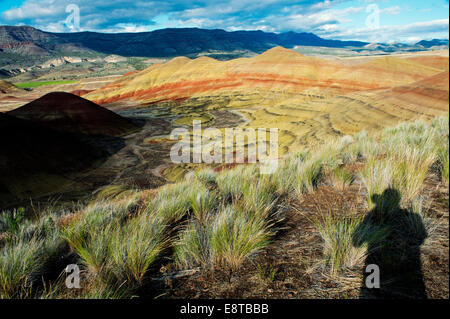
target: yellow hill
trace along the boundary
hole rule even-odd
[[[83,97],[101,104],[110,104],[115,108],[163,106],[170,112],[184,116],[173,121],[173,125],[186,125],[189,118],[206,116],[213,119],[207,123],[213,125],[221,124],[221,119],[214,119],[213,110],[227,110],[232,109],[245,117],[247,127],[278,127],[280,131],[280,155],[325,141],[339,135],[356,133],[362,129],[375,130],[404,121],[421,117],[428,118],[448,112],[448,81],[440,68],[432,66],[446,65],[442,59],[421,60],[393,57],[374,58],[364,64],[346,65],[334,61],[305,56],[295,51],[277,47],[258,56],[227,61],[219,61],[205,57],[191,59],[180,57],[163,64],[154,65],[138,73],[130,75],[88,94]]]
[[[86,98],[101,104],[105,104],[131,98],[141,103],[152,103],[162,101],[192,98],[193,97],[242,93],[246,95],[261,91],[278,93],[282,92],[292,94],[299,93],[316,88],[326,91],[327,96],[335,95],[357,91],[385,88],[408,84],[442,72],[442,70],[421,64],[411,60],[402,59],[391,57],[379,58],[364,64],[348,66],[332,61],[306,56],[291,50],[276,47],[258,56],[251,58],[244,58],[228,61],[219,61],[205,57],[198,58],[194,60],[183,57],[175,58],[166,63],[154,65],[141,72],[125,77],[103,88],[87,94]]]

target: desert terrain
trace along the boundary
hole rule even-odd
[[[141,70],[121,66],[109,75],[74,77],[68,82],[59,78],[59,65],[40,74],[22,73],[12,79],[34,79],[29,83],[0,80],[0,133],[2,140],[0,159],[0,208],[14,215],[0,224],[0,249],[12,255],[22,252],[29,261],[22,277],[13,280],[0,268],[0,297],[15,298],[258,298],[448,298],[448,125],[449,99],[449,50],[356,56],[323,49],[302,54],[299,48],[274,47],[258,54],[218,61],[210,56],[179,57],[152,60]],[[257,173],[257,165],[219,164],[174,164],[168,155],[175,141],[169,137],[174,128],[187,128],[192,136],[193,120],[199,120],[204,128],[279,128],[279,169],[270,177]],[[387,277],[385,289],[375,293],[362,289],[363,267],[378,257]],[[84,266],[82,289],[75,291],[64,288],[61,275],[66,263],[78,263]],[[5,254],[0,255],[6,266],[14,260]],[[376,212],[390,215],[380,221]],[[23,216],[27,222],[14,226]],[[37,284],[30,288],[29,281]]]
[[[201,169],[206,165],[172,164],[168,154],[173,143],[167,136],[175,127],[190,127],[194,119],[201,120],[203,127],[279,128],[279,156],[303,150],[341,136],[355,134],[363,130],[371,132],[403,122],[419,119],[427,120],[448,113],[448,51],[443,50],[379,56],[328,58],[304,55],[278,46],[252,58],[242,58],[220,61],[207,57],[193,59],[178,57],[164,63],[158,62],[143,70],[114,76],[88,78],[66,84],[50,84],[22,90],[3,80],[0,111],[12,115],[21,114],[24,119],[34,118],[33,114],[46,113],[51,109],[60,107],[58,103],[46,107],[46,111],[31,107],[34,101],[51,92],[67,92],[98,104],[134,122],[139,129],[134,133],[120,137],[122,147],[111,147],[110,156],[90,170],[71,176],[67,187],[55,187],[59,197],[67,191],[67,200],[75,200],[82,193],[89,194],[112,186],[116,189],[126,189],[133,186],[152,187],[179,180],[189,171]],[[23,190],[15,198],[15,203],[41,198],[46,200],[54,194],[46,188],[42,191]],[[31,102],[29,110],[36,110],[32,114],[23,105]],[[106,132],[81,132],[90,135]],[[99,125],[92,119],[91,127]],[[65,115],[72,117],[70,108]],[[87,115],[84,121],[91,121]],[[61,106],[66,103],[61,98]]]

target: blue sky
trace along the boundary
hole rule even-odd
[[[274,32],[297,31],[312,32],[320,36],[327,38],[376,42],[414,42],[422,39],[449,38],[449,0],[443,0],[267,0],[179,0],[175,1],[159,0],[154,1],[142,0],[127,1],[119,0],[0,0],[0,25],[30,25],[43,30],[55,32],[86,31],[115,32],[130,32],[149,31],[169,27],[196,27],[212,29],[217,28],[228,30],[260,30]],[[72,20],[66,23],[67,18],[71,13],[65,12],[69,4],[75,4],[79,9],[79,27]]]

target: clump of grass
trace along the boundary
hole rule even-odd
[[[259,251],[269,244],[269,239],[272,234],[269,223],[266,221],[231,207],[227,207],[218,213],[211,227],[211,231],[209,240],[211,249],[212,258],[216,264],[224,265],[229,267],[233,270],[237,269],[247,257]]]
[[[166,228],[161,219],[156,215],[150,215],[144,214],[133,219],[119,231],[114,233],[109,248],[110,262],[109,266],[115,278],[117,278],[121,281],[127,280],[128,282],[141,284],[149,268],[167,245],[164,232]]]
[[[342,155],[344,149],[348,144],[351,140],[346,138],[342,138],[342,139],[331,142],[317,152],[315,156],[318,162],[320,162],[324,170],[331,171],[343,164]]]
[[[38,272],[41,266],[41,258],[43,241],[34,239],[30,241],[20,240],[6,244],[0,252],[0,298],[26,298],[31,297],[32,290],[32,281],[31,276]]]
[[[201,266],[210,265],[211,263],[211,249],[209,245],[210,225],[206,224],[201,224],[197,221],[193,220],[188,225],[180,234],[174,245],[174,257],[178,266],[188,268],[201,265]]]
[[[319,182],[323,176],[323,169],[322,162],[320,158],[313,158],[308,160],[297,165],[297,170],[295,186],[295,192],[300,195],[308,192],[312,192]]]
[[[421,150],[413,149],[404,155],[403,159],[392,160],[393,164],[393,187],[399,191],[402,197],[402,202],[407,203],[416,197],[420,192],[429,169],[435,160],[434,154],[424,155]]]
[[[230,196],[235,199],[237,199],[242,196],[243,188],[248,184],[257,180],[258,174],[256,165],[241,165],[229,171],[223,171],[217,175],[216,180],[217,186],[221,194],[225,197]]]
[[[298,166],[305,161],[311,157],[311,152],[308,148],[307,150],[295,154],[291,157],[287,159],[278,167],[274,173],[269,176],[269,178],[272,184],[276,189],[277,193],[281,196],[290,194],[296,190],[297,183]]]
[[[207,214],[211,212],[217,205],[217,195],[213,192],[212,192],[207,189],[202,187],[198,187],[195,191],[191,192],[189,200],[192,211],[195,217],[202,223],[205,219]]]
[[[389,235],[388,229],[375,226],[359,217],[340,217],[329,212],[322,220],[315,221],[315,225],[321,236],[324,242],[324,252],[325,262],[332,274],[351,269],[363,263],[367,255],[370,253],[369,248],[373,249],[382,244],[383,240]]]
[[[258,215],[262,218],[266,218],[268,214],[273,207],[277,199],[276,191],[275,190],[269,179],[264,178],[260,177],[258,181],[254,183],[245,183],[242,188],[242,193],[243,195],[241,205],[244,210],[253,214]]]
[[[295,190],[296,173],[294,165],[290,165],[290,163],[284,162],[278,168],[273,174],[269,175],[269,177],[277,192],[281,196],[290,194]]]
[[[264,266],[260,264],[257,265],[258,274],[258,278],[263,281],[266,282],[272,282],[274,281],[282,275],[282,272],[281,272],[271,264],[267,265],[269,266]]]
[[[375,206],[379,207],[383,207],[382,203],[378,203],[374,197],[374,195],[380,194],[386,189],[390,188],[393,182],[393,170],[389,162],[376,159],[372,157],[367,160],[366,166],[360,172],[360,176],[367,190],[366,199],[367,199],[368,207],[371,211]]]
[[[261,250],[269,243],[269,238],[273,235],[269,221],[257,215],[252,214],[232,206],[228,206],[221,209],[217,215],[210,216],[207,223],[201,224],[196,220],[193,221],[182,231],[174,245],[174,253],[176,262],[182,267],[191,267],[197,265],[205,266],[220,265],[236,271],[245,259]]]
[[[87,226],[82,232],[77,230],[76,228],[69,228],[64,231],[64,236],[69,243],[75,250],[78,255],[82,260],[87,269],[95,276],[100,276],[104,275],[106,266],[108,259],[108,254],[112,239],[117,234],[115,234],[118,224],[113,226],[111,222],[101,227]]]
[[[340,166],[338,167],[332,171],[331,176],[332,182],[334,186],[339,186],[342,190],[351,185],[351,184],[354,180],[354,175],[343,167],[344,166]]]
[[[100,228],[113,222],[122,221],[126,219],[136,207],[139,197],[136,195],[131,197],[125,198],[118,201],[98,201],[89,205],[84,209],[80,219],[76,222],[69,225],[65,230],[70,232],[70,233],[83,235],[83,233],[88,233],[93,228]]]
[[[145,275],[151,265],[164,248],[166,244],[164,232],[165,230],[165,225],[162,218],[156,214],[152,215],[144,213],[132,219],[123,226],[117,221],[112,221],[105,225],[99,226],[87,226],[84,232],[76,232],[77,228],[70,228],[65,230],[65,237],[80,257],[85,266],[92,275],[104,285],[113,285],[127,283],[127,289],[133,289],[142,284]]]
[[[207,184],[211,184],[215,183],[216,179],[217,173],[215,172],[211,169],[203,169],[205,170],[198,171],[195,175],[197,179],[198,180],[203,183]]]
[[[191,207],[191,194],[197,190],[201,186],[197,183],[185,182],[167,185],[161,188],[156,196],[149,204],[148,210],[156,212],[164,219],[167,224],[171,224],[179,221],[187,215]]]
[[[439,167],[440,177],[443,182],[448,183],[449,181],[449,153],[448,140],[447,143],[443,143],[442,147],[439,148],[437,152],[437,156],[439,160]]]
[[[350,147],[354,153],[356,153],[358,158],[368,159],[369,158],[375,158],[383,154],[382,146],[377,142],[373,136],[368,136],[367,132],[363,131],[355,137],[357,142],[354,146]]]
[[[47,268],[58,259],[64,249],[63,241],[60,236],[59,229],[54,220],[55,216],[46,216],[33,223],[28,220],[23,220],[13,232],[8,232],[5,243],[0,251],[0,298],[28,298],[33,297],[40,292],[31,289],[34,283],[42,283],[43,277],[48,270]]]
[[[6,231],[11,233],[15,233],[19,231],[21,222],[23,221],[25,209],[21,207],[22,208],[14,209],[11,211],[7,211],[3,212],[0,216],[0,232]]]
[[[449,117],[438,117],[431,120],[431,125],[435,132],[434,141],[435,150],[438,160],[440,177],[442,181],[448,183],[449,179]]]

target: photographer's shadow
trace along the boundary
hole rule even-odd
[[[363,221],[354,232],[352,238],[354,247],[360,247],[365,244],[369,245],[364,270],[364,278],[359,298],[385,298],[390,299],[397,298],[413,298],[422,299],[427,298],[421,264],[420,253],[420,247],[428,235],[420,215],[400,208],[401,195],[396,189],[388,188],[380,195],[373,195],[372,200],[375,206],[365,217]],[[366,272],[367,266],[376,264],[379,268],[379,288],[371,288],[366,285],[366,279],[371,276],[369,280],[374,279],[370,272]],[[374,240],[374,235],[377,231],[385,234],[382,240]]]

